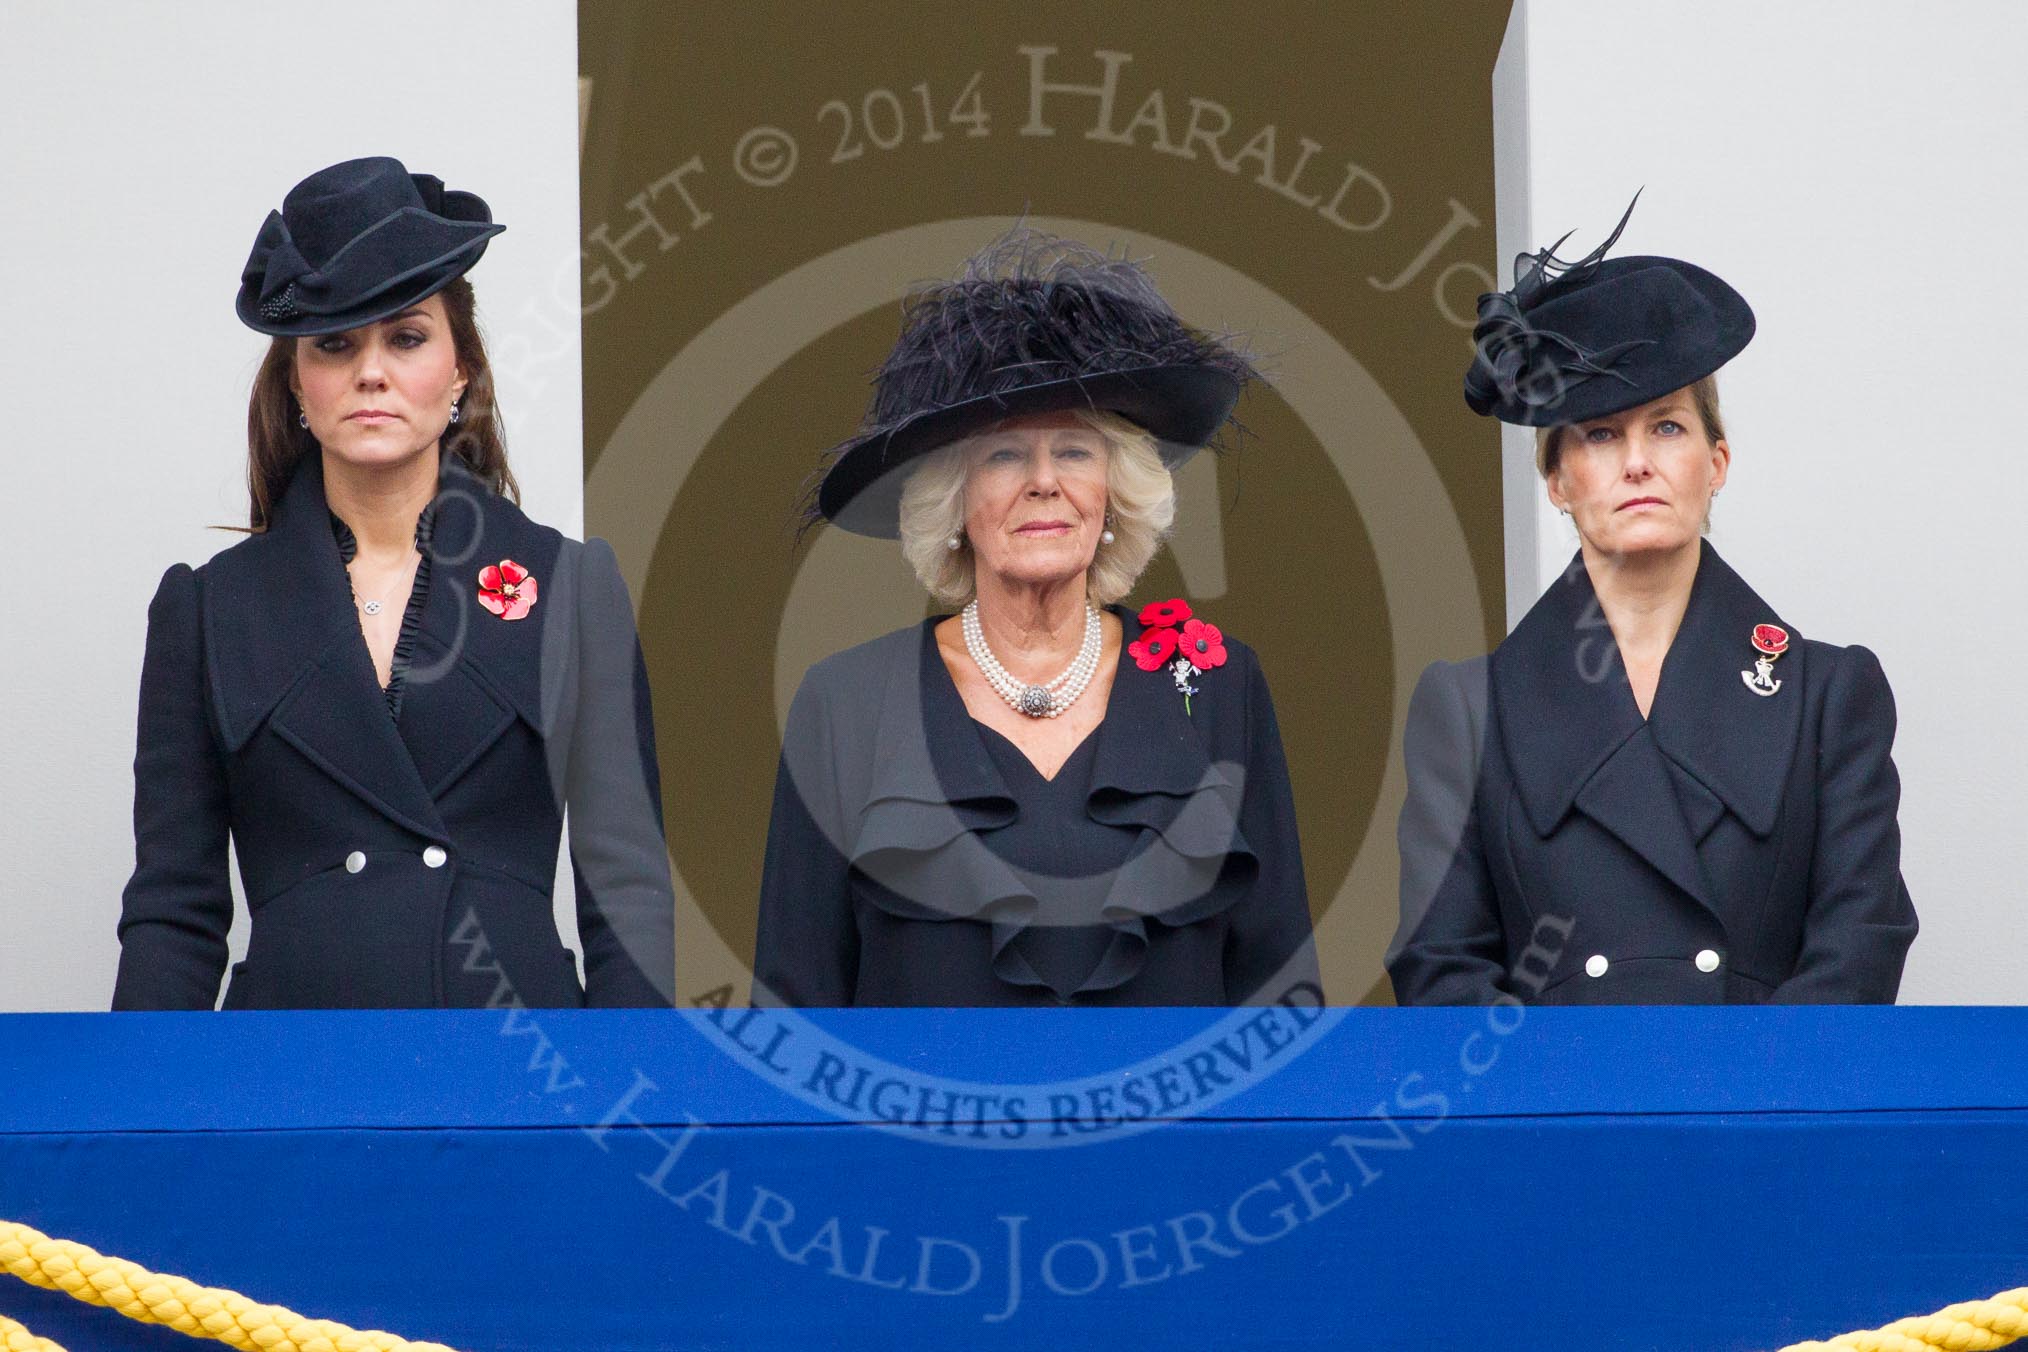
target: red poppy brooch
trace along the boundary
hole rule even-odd
[[[1774,663],[1789,647],[1790,638],[1786,630],[1775,624],[1763,623],[1755,625],[1751,633],[1751,644],[1758,654],[1752,671],[1741,671],[1741,677],[1747,688],[1757,695],[1765,697],[1774,695],[1783,683],[1772,675]]]
[[[483,567],[478,574],[478,601],[486,609],[502,619],[511,621],[524,618],[536,602],[538,595],[537,580],[528,570],[511,560],[503,559],[500,564]]]
[[[1198,691],[1190,678],[1225,664],[1229,657],[1219,628],[1195,616],[1187,602],[1178,597],[1153,603],[1143,608],[1138,616],[1144,631],[1139,639],[1128,645],[1128,651],[1142,670],[1151,672],[1167,667],[1184,699],[1186,715],[1190,712],[1190,697]]]

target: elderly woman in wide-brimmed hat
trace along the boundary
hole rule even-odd
[[[832,656],[810,670],[789,712],[766,857],[756,954],[756,1000],[805,1005],[1235,1004],[1272,999],[1316,973],[1288,775],[1266,683],[1253,653],[1179,598],[1132,609],[1120,605],[1166,536],[1174,514],[1173,468],[1220,435],[1253,368],[1233,346],[1184,325],[1135,264],[1030,232],[1017,232],[973,260],[959,278],[915,293],[862,430],[835,451],[814,495],[813,515],[858,534],[895,538],[931,597],[956,611]]]
[[[1752,338],[1755,318],[1742,296],[1711,272],[1670,257],[1604,257],[1619,230],[1588,257],[1567,266],[1550,249],[1520,258],[1514,289],[1483,296],[1466,396],[1474,411],[1537,430],[1538,465],[1551,501],[1576,527],[1578,554],[1489,659],[1433,665],[1416,688],[1405,733],[1409,791],[1400,822],[1402,920],[1388,964],[1400,1003],[1665,1003],[1892,1002],[1917,922],[1899,868],[1893,698],[1872,652],[1803,638],[1702,539],[1709,511],[1733,460],[1720,417],[1715,372]]]
[[[649,703],[628,598],[609,546],[569,540],[519,511],[468,272],[500,229],[483,200],[384,157],[342,162],[306,178],[264,222],[240,281],[238,316],[269,339],[249,408],[249,537],[199,567],[170,567],[150,607],[135,768],[136,867],[124,894],[116,1009],[211,1008],[218,1000],[234,906],[226,860],[233,845],[251,917],[249,948],[225,989],[226,1008],[666,1004],[673,993],[673,895],[661,827]],[[569,809],[583,980],[552,919],[552,893],[564,810]]]

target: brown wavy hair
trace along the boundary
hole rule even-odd
[[[253,381],[248,417],[249,533],[266,531],[273,509],[304,455],[319,453],[318,444],[309,430],[298,423],[299,410],[292,386],[297,338],[275,337]],[[437,293],[442,297],[456,354],[468,382],[459,404],[460,420],[446,429],[442,450],[458,454],[489,488],[519,504],[519,487],[508,465],[503,424],[498,411],[492,371],[477,321],[474,291],[468,279],[459,276]]]

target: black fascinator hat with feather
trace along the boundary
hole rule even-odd
[[[1710,375],[1747,345],[1756,330],[1753,312],[1737,291],[1710,272],[1681,260],[1650,255],[1605,259],[1632,214],[1632,202],[1611,235],[1592,252],[1572,263],[1554,255],[1568,236],[1537,252],[1517,256],[1513,289],[1480,296],[1474,333],[1475,355],[1464,381],[1466,402],[1474,412],[1523,426],[1546,427],[1587,421],[1643,405]]]
[[[1139,264],[1029,227],[1018,227],[972,258],[956,279],[921,285],[905,301],[900,339],[874,376],[872,404],[857,433],[829,451],[806,514],[862,535],[897,537],[899,502],[907,466],[922,455],[1012,417],[1076,409],[1117,413],[1149,432],[1172,470],[1208,444],[1223,444],[1240,392],[1259,372],[1231,339],[1198,331],[1180,320]]]

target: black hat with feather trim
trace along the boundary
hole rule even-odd
[[[1746,346],[1756,330],[1753,312],[1737,291],[1707,270],[1670,257],[1638,256],[1605,259],[1633,211],[1632,202],[1606,242],[1580,260],[1567,263],[1554,255],[1568,235],[1536,253],[1517,256],[1513,289],[1481,295],[1474,334],[1475,357],[1465,377],[1465,398],[1472,411],[1524,426],[1543,427],[1582,422],[1638,407],[1711,375]]]
[[[395,315],[436,292],[476,264],[490,239],[506,227],[493,222],[486,202],[472,193],[447,189],[435,175],[410,174],[398,159],[373,157],[342,162],[317,172],[296,185],[263,224],[244,269],[235,307],[241,320],[256,331],[275,336],[314,336],[340,332]]]
[[[830,451],[806,513],[863,536],[897,537],[900,494],[913,460],[1011,417],[1079,409],[1116,413],[1153,435],[1164,462],[1173,470],[1205,445],[1223,445],[1241,389],[1260,373],[1231,340],[1192,329],[1176,315],[1138,263],[1029,228],[1020,226],[972,258],[956,279],[919,286],[905,302],[901,337],[873,378],[874,398],[859,431]]]

